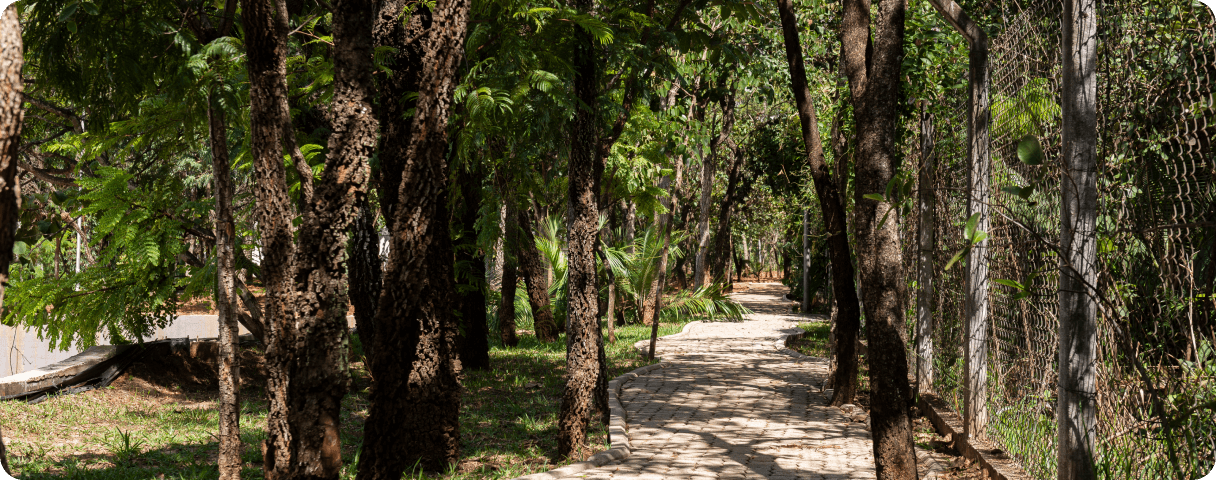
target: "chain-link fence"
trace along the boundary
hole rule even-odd
[[[1199,478],[1216,463],[1216,356],[1213,352],[1216,269],[1216,109],[1212,86],[1216,76],[1216,32],[1212,12],[1192,1],[1107,0],[1099,3],[1099,188],[1098,237],[1099,284],[1093,293],[1099,304],[1097,464],[1104,478]],[[1061,165],[1060,52],[1062,7],[1059,2],[1030,2],[1010,10],[989,48],[992,186],[989,207],[990,322],[988,333],[987,423],[980,435],[997,443],[1037,479],[1055,477],[1056,408]],[[961,249],[968,196],[966,90],[948,101],[954,114],[934,117],[936,248],[934,270],[934,389],[960,411],[964,410],[962,341],[966,316],[963,266],[943,267]],[[1039,166],[1019,159],[1018,144],[1029,136],[1039,138],[1045,160]],[[917,220],[906,222],[904,258],[915,257]],[[910,288],[910,309],[914,309],[916,290]]]

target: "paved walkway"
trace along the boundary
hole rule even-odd
[[[752,284],[752,288],[733,297],[756,312],[744,322],[696,324],[684,334],[659,339],[656,353],[669,367],[654,370],[624,386],[621,394],[633,450],[629,458],[566,478],[663,480],[668,479],[706,480],[717,479],[874,479],[871,438],[863,423],[851,423],[836,408],[824,406],[828,398],[818,391],[828,372],[827,362],[799,360],[776,351],[774,344],[785,334],[800,332],[795,326],[806,318],[789,314],[789,303],[780,297],[787,290],[779,284]]]

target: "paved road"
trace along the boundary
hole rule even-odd
[[[827,374],[828,364],[818,361],[800,361],[776,351],[774,345],[784,334],[799,332],[794,326],[807,318],[789,314],[789,302],[781,298],[786,288],[778,284],[752,284],[752,288],[733,297],[756,312],[744,322],[695,324],[687,333],[659,339],[657,353],[670,367],[654,370],[624,386],[621,397],[626,412],[633,452],[628,459],[567,477],[598,479],[677,479],[700,480],[723,479],[874,479],[871,438],[863,423],[851,423],[835,408],[823,406],[828,399],[818,391]]]

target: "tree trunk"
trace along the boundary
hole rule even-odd
[[[240,404],[239,399],[239,359],[237,353],[238,324],[237,319],[237,295],[235,289],[235,227],[232,205],[234,190],[231,174],[224,113],[209,95],[208,102],[208,111],[215,197],[215,239],[217,287],[216,291],[219,352],[218,359],[219,399],[219,445],[217,462],[221,480],[240,479],[242,446],[239,431]]]
[[[408,141],[403,138],[385,139],[393,148],[379,152],[383,171],[397,171],[396,184],[382,191],[382,197],[392,197],[391,249],[376,319],[377,340],[371,367],[377,385],[372,391],[357,479],[399,478],[406,469],[416,465],[428,471],[441,471],[459,459],[461,446],[458,416],[461,401],[460,364],[455,345],[458,327],[452,306],[454,287],[448,203],[447,122],[457,68],[462,58],[469,10],[468,0],[439,0],[427,15],[405,10],[406,5],[388,1],[381,7],[376,28],[378,40],[405,46],[405,30],[426,27],[420,56],[412,55],[417,49],[407,48],[396,51],[397,64],[419,73],[417,99],[412,118],[407,129],[396,130],[399,135],[408,132]],[[403,25],[399,16],[410,14],[410,23]]]
[[[714,257],[711,275],[715,281],[723,281],[730,283],[729,273],[726,269],[726,264],[733,256],[731,215],[734,204],[740,201],[739,195],[740,181],[744,159],[743,153],[730,141],[726,141],[728,149],[732,153],[727,172],[728,179],[726,190],[720,203],[717,219],[717,232],[715,236]],[[733,94],[728,96],[731,105],[732,117],[734,98]],[[736,274],[743,264],[736,262]],[[723,106],[724,112],[726,108],[725,102]]]
[[[586,433],[599,373],[598,349],[601,342],[596,314],[598,309],[598,290],[594,252],[597,233],[598,210],[596,197],[599,173],[597,153],[597,90],[598,74],[592,36],[585,30],[580,28],[575,30],[573,59],[574,75],[573,90],[580,103],[572,123],[572,141],[568,172],[568,291],[569,299],[567,327],[567,371],[559,417],[558,457],[567,459],[586,447]],[[591,13],[592,0],[574,0],[573,5],[580,13]]]
[[[371,1],[338,1],[334,23],[335,92],[332,107],[334,132],[330,135],[325,169],[319,185],[310,191],[303,189],[303,220],[298,236],[298,249],[292,245],[291,216],[281,150],[296,151],[286,103],[285,65],[287,21],[285,2],[249,1],[244,8],[249,60],[254,153],[259,186],[258,207],[264,245],[263,276],[268,288],[268,316],[272,322],[267,351],[270,405],[265,452],[266,478],[337,478],[341,464],[339,428],[341,400],[348,389],[346,264],[343,252],[354,216],[353,205],[367,194],[368,160],[373,151],[378,125],[371,113]]]
[[[708,157],[702,156],[702,164],[700,188],[700,213],[698,220],[696,238],[694,246],[696,250],[693,278],[693,289],[700,288],[705,282],[708,264],[706,264],[709,240],[710,239],[709,222],[710,209],[712,196],[712,183],[715,171],[714,164],[716,159],[712,151]]]
[[[382,285],[382,267],[379,248],[379,232],[375,225],[376,212],[367,200],[363,199],[356,206],[356,218],[350,234],[349,249],[349,265],[350,275],[349,284],[350,298],[354,311],[356,328],[365,356],[370,357],[374,334],[374,320]]]
[[[255,165],[258,225],[262,238],[261,276],[266,289],[264,308],[265,317],[271,319],[266,344],[266,356],[268,372],[267,392],[271,399],[267,423],[268,436],[263,446],[265,468],[268,478],[285,478],[284,470],[292,468],[297,453],[292,442],[288,406],[286,401],[289,373],[285,364],[293,356],[290,339],[284,337],[290,334],[294,323],[289,320],[294,316],[291,300],[294,272],[293,256],[295,251],[292,222],[295,215],[288,194],[281,142],[285,134],[279,98],[286,98],[285,65],[287,24],[285,4],[280,0],[243,0],[242,5],[243,24],[246,32],[247,64],[250,82],[251,150]]]
[[[515,301],[518,284],[518,260],[515,254],[519,240],[519,228],[514,219],[517,217],[517,208],[514,199],[511,174],[507,167],[499,167],[494,177],[503,203],[502,211],[503,225],[502,229],[503,235],[502,241],[503,247],[502,263],[503,267],[501,279],[500,300],[496,314],[498,321],[500,339],[506,347],[516,347],[519,342],[516,330],[516,319]]]
[[[823,216],[832,271],[833,293],[836,299],[837,363],[831,382],[834,387],[834,394],[830,403],[837,406],[853,402],[858,386],[857,382],[858,360],[856,347],[860,326],[860,307],[855,287],[851,248],[848,240],[845,211],[841,192],[844,185],[833,180],[831,172],[825,162],[814,105],[810,96],[792,3],[788,0],[777,0],[794,95],[799,113],[803,142],[807,149],[811,172]]]
[[[1094,453],[1096,442],[1096,408],[1095,351],[1097,344],[1095,288],[1098,280],[1095,233],[1097,205],[1096,112],[1097,2],[1093,0],[1070,0],[1065,2],[1062,50],[1064,77],[1062,92],[1063,127],[1062,134],[1064,172],[1062,176],[1061,247],[1063,254],[1059,284],[1059,385],[1057,478],[1064,480],[1086,480],[1095,478]]]
[[[17,180],[17,167],[23,116],[23,98],[24,86],[21,74],[23,59],[22,31],[16,6],[9,5],[0,16],[0,63],[4,68],[0,73],[0,305],[3,305],[4,294],[7,287],[9,267],[13,259],[12,253],[21,205],[20,185]],[[0,436],[0,464],[6,472],[11,473],[3,440]]]
[[[658,260],[656,281],[654,286],[655,300],[651,322],[651,334],[647,359],[653,361],[655,355],[662,304],[662,295],[666,285],[666,274],[669,259],[671,226],[673,218],[672,208],[676,195],[683,183],[683,162],[676,161],[674,174],[675,178],[674,184],[670,184],[670,177],[664,179],[664,187],[668,187],[668,195],[662,202],[668,213],[661,216],[660,223],[657,227],[663,236],[664,243]]]
[[[536,337],[543,342],[552,342],[558,339],[558,328],[554,319],[548,290],[549,286],[545,263],[541,256],[531,229],[531,222],[523,211],[519,210],[516,219],[519,228],[517,247],[517,258],[519,270],[523,274],[534,321],[534,326]]]
[[[904,0],[881,0],[876,21],[876,36],[870,42],[870,7],[864,0],[850,0],[845,3],[844,27],[845,70],[848,75],[857,122],[858,141],[856,165],[855,218],[864,307],[867,320],[868,360],[871,379],[871,418],[877,479],[914,479],[918,476],[909,412],[912,399],[905,342],[902,335],[904,327],[902,260],[894,206],[888,199],[877,201],[864,196],[872,194],[883,195],[896,170],[895,144],[901,61],[903,53],[905,6]],[[850,345],[843,337],[839,347],[844,348]]]
[[[478,170],[461,169],[458,175],[463,201],[461,222],[462,234],[456,257],[457,268],[463,269],[461,273],[463,287],[459,294],[459,305],[464,328],[464,335],[461,341],[461,363],[463,368],[479,370],[487,369],[490,365],[485,289],[486,283],[484,258],[478,254],[476,223],[479,217],[482,194],[481,184],[482,174]]]

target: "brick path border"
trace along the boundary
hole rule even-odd
[[[628,435],[628,430],[625,410],[619,400],[620,393],[625,384],[656,369],[668,367],[670,363],[658,363],[641,367],[617,377],[609,382],[608,392],[610,413],[609,436],[611,444],[609,449],[598,453],[583,461],[548,471],[518,477],[512,480],[553,480],[573,475],[589,469],[597,468],[614,461],[624,460],[629,457],[633,448]],[[671,336],[683,335],[688,331],[690,324],[680,333]]]

